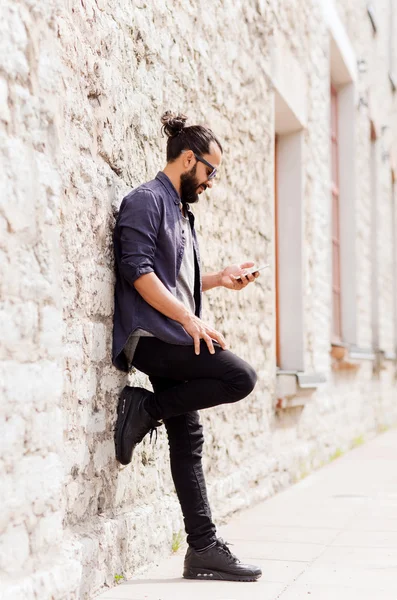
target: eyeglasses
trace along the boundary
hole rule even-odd
[[[207,180],[210,180],[214,178],[217,174],[217,167],[214,167],[213,165],[203,158],[195,153],[194,154],[196,160],[201,162],[207,166],[211,169],[211,173],[207,176]]]

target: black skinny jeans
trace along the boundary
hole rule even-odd
[[[139,341],[132,363],[138,369],[148,375],[154,390],[154,395],[148,398],[145,408],[156,419],[163,419],[167,430],[170,453],[171,472],[183,515],[188,544],[196,549],[204,548],[216,540],[216,529],[212,520],[202,465],[203,429],[199,419],[198,410],[226,403],[233,403],[249,395],[255,386],[257,378],[255,371],[251,366],[228,350],[222,350],[219,345],[214,344],[215,354],[211,356],[205,343],[201,342],[200,355],[195,355],[193,346],[185,346],[168,344],[156,338],[142,337]]]

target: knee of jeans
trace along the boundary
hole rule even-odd
[[[252,392],[255,387],[257,380],[257,375],[255,370],[251,366],[247,364],[239,373],[236,383],[234,387],[237,395],[236,401],[242,399],[246,397]]]

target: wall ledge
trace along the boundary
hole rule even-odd
[[[320,373],[310,373],[299,371],[292,371],[279,370],[276,374],[276,379],[277,409],[282,409],[305,405],[312,395],[321,384],[326,382],[326,378],[324,374]]]
[[[376,355],[372,348],[367,348],[367,349],[352,345],[352,346],[349,347],[349,357],[354,360],[375,360]]]
[[[359,369],[361,365],[361,361],[365,360],[376,361],[376,354],[372,348],[363,348],[353,345],[342,343],[332,343],[330,353],[333,360],[331,367],[333,371],[346,370],[355,370]]]

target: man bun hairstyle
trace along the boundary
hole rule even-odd
[[[161,121],[163,125],[162,130],[168,137],[172,137],[176,135],[179,135],[184,128],[188,117],[182,114],[175,114],[170,111],[166,111],[161,118]]]
[[[216,143],[223,154],[223,149],[221,144],[212,131],[207,127],[199,125],[185,126],[188,119],[186,115],[180,113],[176,114],[170,111],[166,111],[161,118],[162,128],[162,133],[168,137],[167,142],[167,162],[172,162],[178,158],[183,150],[191,150],[198,155],[209,154],[211,143]]]

